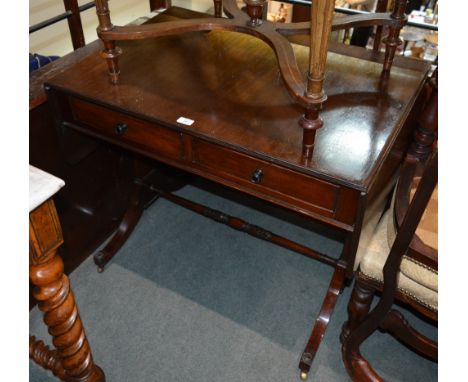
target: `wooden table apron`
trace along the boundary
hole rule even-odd
[[[110,85],[105,62],[97,54],[92,54],[56,76],[45,85],[59,130],[71,128],[270,202],[337,229],[345,234],[345,245],[316,326],[327,326],[319,319],[326,310],[330,317],[338,291],[342,289],[345,276],[349,281],[353,275],[353,262],[359,240],[361,228],[374,206],[379,205],[394,183],[394,176],[409,142],[419,96],[429,68],[426,63],[397,58],[389,78],[380,77],[382,57],[351,48],[347,57],[342,53],[329,53],[325,83],[328,100],[321,114],[325,126],[318,131],[312,159],[305,161],[301,155],[302,132],[297,123],[303,111],[292,102],[279,77],[274,54],[265,43],[252,37],[231,32],[196,32],[178,36],[119,43],[124,52],[120,60],[121,82],[117,85]],[[298,65],[306,74],[308,55],[307,48],[294,44]],[[189,127],[175,121],[180,117],[191,118],[195,122]],[[307,372],[311,362],[307,358],[300,369]],[[162,14],[155,21],[165,21],[174,17]],[[324,330],[318,329],[320,336],[312,342],[320,342]]]

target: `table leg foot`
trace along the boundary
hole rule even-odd
[[[306,381],[308,378],[308,372],[303,371],[302,370],[300,374],[300,378],[302,381]]]
[[[301,371],[301,380],[303,377],[307,378],[309,372],[313,361],[320,345],[335,307],[337,300],[337,298],[341,291],[345,281],[345,268],[340,265],[338,265],[335,269],[328,289],[321,308],[310,337],[302,356],[299,364],[299,368]]]
[[[107,263],[112,259],[127,240],[133,231],[141,217],[144,209],[144,204],[141,197],[142,185],[140,184],[134,183],[128,206],[126,211],[117,229],[110,240],[103,249],[97,252],[93,257],[99,273],[102,273]]]

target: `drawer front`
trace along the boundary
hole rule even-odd
[[[270,163],[217,145],[194,139],[193,144],[193,163],[203,170],[225,179],[229,179],[257,192],[270,197],[266,199],[282,200],[287,207],[293,206],[341,221],[347,224],[353,221],[355,206],[350,206],[358,199],[349,198],[349,192],[344,192],[340,186],[300,173]],[[346,213],[341,212],[342,204],[347,204]]]
[[[182,143],[181,134],[161,126],[134,118],[128,115],[74,98],[70,98],[70,102],[73,118],[80,124],[84,124],[93,130],[110,138],[113,142],[129,144],[133,148],[138,148],[150,154],[154,154],[172,159],[181,159],[182,155]]]

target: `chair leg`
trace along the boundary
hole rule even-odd
[[[357,276],[348,307],[348,321],[344,324],[340,338],[342,345],[342,358],[348,373],[353,381],[360,381],[383,382],[383,379],[375,372],[367,361],[360,353],[359,346],[375,329],[374,327],[369,327],[365,336],[355,337],[355,330],[365,324],[364,320],[368,315],[374,295],[375,289]]]
[[[434,360],[438,360],[438,345],[436,341],[431,340],[414,329],[400,312],[396,310],[391,310],[384,321],[381,325],[381,328],[407,345],[426,356]]]
[[[348,306],[348,320],[343,325],[340,340],[342,344],[352,331],[359,325],[362,320],[369,312],[375,292],[374,288],[373,288],[357,277]]]

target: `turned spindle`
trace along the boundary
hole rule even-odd
[[[329,39],[333,18],[334,2],[330,0],[316,0],[312,2],[311,11],[311,37],[311,42],[309,60],[309,71],[305,95],[310,105],[301,119],[298,124],[303,128],[303,148],[302,153],[305,158],[311,158],[315,141],[316,131],[323,126],[323,122],[319,115],[319,111],[327,98],[323,89],[323,85]]]
[[[435,75],[429,82],[428,88],[429,86],[430,95],[418,119],[412,143],[408,151],[408,158],[423,162],[425,162],[433,150],[433,146],[435,141],[438,128],[438,95],[437,76]]]
[[[57,254],[58,247],[62,244],[63,240],[58,217],[53,201],[50,199],[30,213],[29,235],[30,239],[29,274],[30,282],[34,285],[33,295],[38,302],[38,307],[44,314],[44,322],[47,326],[55,349],[51,350],[30,336],[30,357],[41,365],[51,370],[62,379],[68,382],[105,382],[104,373],[93,361],[90,347],[83,328],[68,277],[64,274],[63,261]]]
[[[244,0],[245,5],[246,3],[247,9],[247,14],[248,14],[250,18],[251,19],[247,21],[247,25],[255,28],[261,25],[263,21],[262,22],[263,8],[266,1],[267,0]]]
[[[62,380],[65,380],[65,371],[62,366],[57,350],[52,350],[41,340],[37,340],[35,336],[29,336],[29,357],[35,361],[39,365],[43,367],[44,369],[49,370],[57,377]]]
[[[117,84],[119,80],[119,76],[120,72],[118,64],[118,56],[122,55],[122,50],[116,46],[115,41],[111,40],[103,40],[104,45],[104,49],[100,52],[101,57],[105,58],[108,66],[108,71],[110,79],[113,84]],[[96,12],[98,17],[99,23],[97,30],[98,33],[112,30],[114,27],[112,23],[111,24],[110,14],[108,6],[108,0],[96,0]]]
[[[392,12],[391,17],[395,22],[394,25],[390,26],[388,34],[383,41],[386,45],[385,52],[385,57],[383,67],[383,72],[389,72],[392,66],[396,50],[398,46],[402,44],[402,41],[399,36],[400,31],[406,22],[407,18],[405,12],[407,0],[395,0],[395,4]]]

